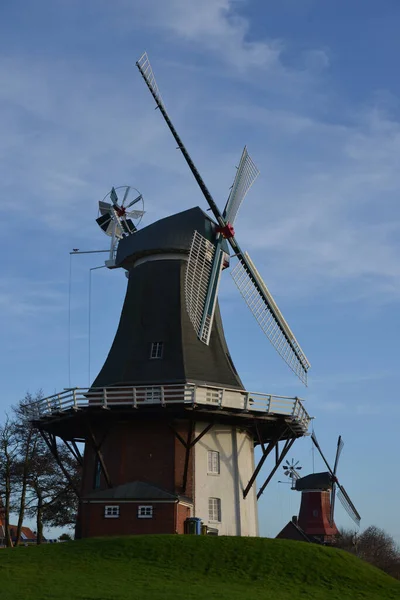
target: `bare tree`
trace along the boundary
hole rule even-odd
[[[3,515],[5,543],[7,547],[12,547],[12,540],[10,530],[10,516],[12,505],[12,495],[16,463],[18,454],[18,444],[15,435],[15,423],[6,415],[5,423],[0,428],[0,497],[4,498],[2,511]]]
[[[39,436],[38,430],[34,428],[31,419],[30,405],[35,402],[39,401],[42,397],[42,392],[40,391],[34,396],[28,392],[23,400],[18,403],[13,409],[15,416],[15,434],[18,444],[19,450],[18,454],[19,456],[16,468],[17,481],[19,489],[18,492],[19,499],[18,504],[18,519],[15,546],[20,543],[23,522],[25,515],[28,481],[37,447]]]
[[[355,531],[342,530],[337,540],[336,546],[354,554],[360,558],[379,568],[395,578],[400,579],[400,550],[393,538],[383,530],[375,526],[370,526],[358,536]]]

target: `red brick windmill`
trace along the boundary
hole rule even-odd
[[[358,512],[343,486],[338,482],[337,473],[339,458],[344,445],[340,435],[338,439],[336,454],[333,470],[329,465],[321,449],[314,432],[311,437],[329,471],[312,474],[302,477],[298,473],[299,467],[294,464],[288,464],[284,467],[286,475],[292,479],[292,489],[296,490],[301,492],[301,502],[299,516],[281,531],[278,537],[291,537],[296,527],[311,541],[317,541],[331,544],[338,532],[334,519],[335,503],[336,494],[349,515],[358,526],[360,522],[360,516]]]
[[[143,55],[137,65],[202,192],[214,218],[197,207],[169,216],[139,230],[128,220],[135,217],[139,195],[130,200],[112,190],[109,202],[101,202],[98,224],[112,239],[109,268],[123,268],[128,274],[127,291],[117,332],[106,361],[90,388],[70,389],[45,399],[35,406],[37,414],[35,422],[57,458],[57,440],[63,440],[82,463],[82,486],[78,492],[80,504],[77,534],[83,537],[129,533],[182,533],[187,516],[203,519],[206,525],[224,535],[258,535],[256,502],[296,439],[307,432],[310,419],[300,399],[245,391],[226,344],[218,302],[218,290],[222,271],[229,267],[230,247],[238,261],[232,277],[262,329],[291,369],[305,382],[310,365],[257,270],[234,236],[233,224],[240,205],[258,173],[245,148],[224,211],[220,211],[172,124],[161,99],[147,55]],[[274,466],[257,493],[255,480],[271,451],[275,454]],[[262,454],[255,466],[254,446],[261,445]]]

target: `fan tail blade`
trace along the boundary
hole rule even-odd
[[[138,210],[135,210],[131,211],[126,211],[126,216],[128,216],[132,218],[137,219],[141,217],[145,214],[145,211]]]
[[[136,233],[137,229],[131,219],[126,219],[128,218],[124,217],[121,220],[121,226],[124,233],[129,234]]]
[[[114,206],[118,206],[118,197],[116,193],[116,191],[114,187],[112,187],[110,194],[110,198]]]
[[[109,203],[103,201],[99,201],[99,211],[101,215],[104,215],[111,212],[112,205]]]
[[[359,526],[361,518],[355,507],[343,486],[338,483],[338,490],[337,494],[341,503],[349,515],[355,522]]]
[[[189,317],[200,340],[208,345],[211,332],[223,260],[223,254],[218,243],[216,248],[212,243],[195,231],[190,249],[185,281],[185,293],[187,310]]]
[[[128,204],[126,208],[128,208],[132,206],[141,200],[142,200],[142,194],[138,194],[140,195],[138,196]]]
[[[106,234],[110,236],[112,235],[112,231],[113,223],[110,213],[106,213],[97,218],[96,221],[100,227]]]
[[[126,200],[128,195],[131,188],[132,187],[128,186],[127,187],[124,194],[122,202],[122,205],[123,207]]]
[[[259,174],[259,171],[249,155],[245,146],[243,151],[234,181],[224,210],[223,217],[229,223],[233,224],[236,218],[239,209],[247,193]]]
[[[341,436],[339,436],[337,445],[337,449],[334,466],[333,473],[335,475],[336,475],[339,458],[343,448],[344,444],[344,443],[342,440]]]
[[[311,366],[268,289],[247,253],[238,256],[239,260],[231,273],[237,287],[261,328],[277,351],[302,382],[307,386],[307,371]]]

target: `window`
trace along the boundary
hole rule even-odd
[[[153,359],[161,359],[163,354],[163,342],[152,342],[151,347],[150,358]]]
[[[154,403],[161,403],[161,388],[159,387],[154,387],[150,388],[146,388],[145,393],[145,402]]]
[[[219,498],[209,498],[209,521],[214,522],[220,522],[221,520],[221,499]]]
[[[219,474],[220,472],[220,456],[218,451],[208,451],[208,463],[207,472],[210,474]]]
[[[153,506],[151,505],[139,505],[138,508],[138,518],[152,518],[153,516]]]
[[[101,478],[100,480],[101,474],[101,467],[99,459],[96,456],[95,465],[94,484],[93,486],[96,490],[100,488],[100,486]]]
[[[313,510],[313,515],[314,517],[318,517],[319,515],[319,514],[317,509]]]
[[[119,508],[121,508],[117,505],[112,505],[114,506],[107,505],[109,506],[105,506],[104,513],[105,518],[119,518]]]

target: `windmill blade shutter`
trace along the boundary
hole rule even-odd
[[[282,358],[306,386],[307,384],[307,374],[310,364],[265,284],[247,253],[238,257],[239,261],[231,272],[234,281],[244,299],[263,331]]]
[[[337,495],[342,505],[346,511],[358,526],[359,525],[361,518],[359,514],[347,493],[343,486],[339,484],[338,485]]]
[[[221,251],[217,245],[217,256],[216,253],[216,247],[209,241],[195,230],[193,237],[186,270],[185,287],[185,293],[187,312],[195,330],[200,340],[208,345],[211,333],[212,325],[220,275],[222,268],[222,260]],[[213,269],[215,257],[221,259],[217,269]],[[214,289],[212,296],[210,296],[210,289],[211,285]]]
[[[259,171],[249,155],[246,146],[243,151],[237,171],[227,203],[222,217],[229,223],[233,224],[236,218],[239,208],[251,186],[259,174]]]

